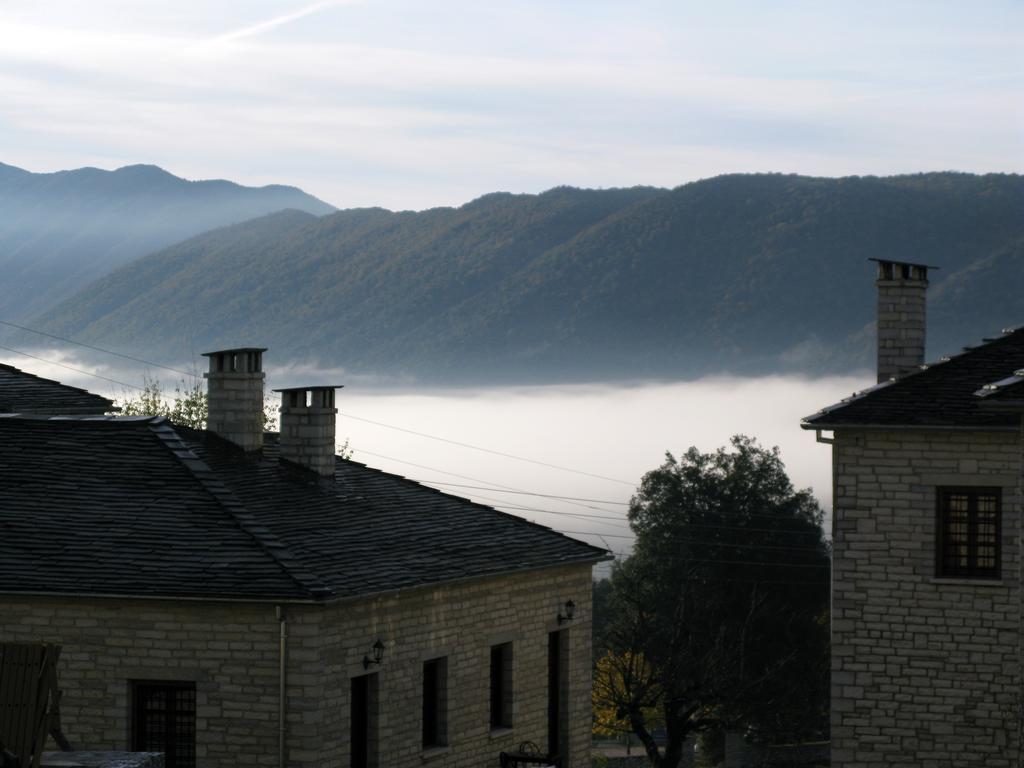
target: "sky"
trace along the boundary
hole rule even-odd
[[[780,172],[832,176],[952,170],[983,172],[1024,172],[1024,4],[1018,0],[806,2],[647,0],[524,0],[500,3],[454,0],[254,0],[146,2],[135,0],[0,0],[0,161],[36,172],[153,163],[188,179],[225,178],[249,185],[280,183],[296,185],[339,207],[376,206],[406,210],[460,204],[493,190],[534,193],[559,185],[602,187],[649,185],[670,187],[728,172]]]

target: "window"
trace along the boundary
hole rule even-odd
[[[194,682],[146,681],[136,681],[132,683],[133,719],[132,744],[133,751],[152,751],[165,753],[165,768],[192,768],[196,765],[195,750],[195,737],[196,695]]]
[[[447,746],[447,657],[442,657],[423,662],[423,703],[422,707],[423,735],[422,741],[424,749]]]
[[[512,668],[512,642],[492,646],[490,650],[490,724],[492,729],[503,728],[511,728],[513,724],[512,713],[513,691]]]
[[[966,487],[938,488],[937,575],[941,577],[977,578],[1000,579],[1001,513],[1001,493],[999,488]]]

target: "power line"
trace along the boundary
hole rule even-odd
[[[466,485],[427,480],[421,480],[421,482],[450,487],[492,491],[515,494],[522,494],[558,500],[565,500],[578,501],[623,506],[629,506],[628,502],[595,499],[556,495],[537,492],[505,490],[498,488],[483,486]]]
[[[627,517],[559,511],[506,503],[501,499],[475,494],[476,498],[484,499],[495,502],[496,508],[602,520],[610,520],[625,523],[629,522]],[[738,530],[769,533],[783,533],[787,535],[818,535],[817,531],[781,531],[777,529],[757,528],[735,525],[712,525],[688,524],[688,527],[727,530]],[[478,482],[489,482],[458,474],[358,448],[353,448],[353,452],[358,452],[408,465]],[[559,500],[565,500],[572,504],[576,497],[562,497],[554,495],[529,492],[510,488],[496,484],[490,484],[496,487],[487,486],[486,490],[502,493],[506,492],[533,495]],[[483,487],[445,483],[440,481],[420,479],[416,481],[425,484],[469,488],[478,488]],[[747,517],[787,520],[792,520],[788,516],[751,513]],[[579,506],[599,512],[611,511],[576,503],[574,506]],[[599,500],[587,500],[597,503],[613,503]]]
[[[736,525],[720,525],[698,524],[686,523],[687,528],[718,530],[738,530],[746,532],[753,532],[777,534],[783,534],[787,536],[817,536],[821,535],[821,531],[786,531],[777,529],[761,528],[754,528]]]
[[[352,448],[353,452],[358,452],[419,468],[437,472],[459,478],[494,486],[494,490],[505,491],[513,491],[522,492],[522,489],[515,488],[469,476],[467,476],[433,467],[428,466],[358,448]],[[600,512],[608,512],[609,510],[574,501],[568,501],[565,503],[575,506]]]
[[[489,449],[418,432],[348,414],[339,414],[349,418],[384,427],[428,438],[538,465],[629,485],[633,484],[607,477]],[[197,374],[158,363],[35,329],[0,319],[1,324],[119,357],[150,366],[197,378]],[[89,376],[140,391],[144,388],[79,368],[40,357],[16,349],[0,346],[1,349]],[[426,469],[462,479],[485,483],[497,487],[492,489],[502,492],[528,494],[529,492],[505,486],[476,478],[418,464],[360,449],[364,453]],[[574,504],[600,512],[599,508],[589,507],[584,504]],[[277,393],[269,392],[269,396],[281,399]],[[569,497],[561,497],[564,501],[575,502]],[[594,503],[621,503],[598,501]],[[541,496],[545,494],[533,494]]]
[[[136,390],[143,390],[144,388],[114,379],[92,372],[62,363],[50,360],[19,350],[0,345],[0,349],[17,354],[23,355],[50,365],[54,365],[83,374]]]
[[[629,523],[628,517],[624,516],[595,515],[583,513],[576,513],[507,503],[504,499],[497,499],[479,494],[474,494],[475,498],[485,499],[496,502],[495,506],[501,508],[544,513],[600,520],[611,520],[624,523]],[[723,529],[801,535],[817,535],[816,531],[789,531],[777,529],[753,528],[739,525],[717,526],[711,526],[687,523],[687,527]],[[500,488],[483,488],[483,489],[501,493],[519,493],[557,500],[575,500],[575,497],[565,497],[553,495],[520,491],[506,491]],[[475,488],[481,486],[469,486],[446,483],[433,480],[420,479],[416,482],[432,485],[440,485],[465,488]],[[751,513],[747,517],[752,517],[785,520],[792,520],[792,518],[784,515],[774,515]],[[613,503],[596,500],[588,500],[600,503]],[[401,461],[397,459],[390,460]]]
[[[765,561],[734,560],[698,559],[692,559],[686,558],[687,563],[718,565],[747,565],[763,567],[808,568],[806,569],[830,570],[832,565],[819,565],[803,563],[786,563],[782,562],[776,563]]]
[[[532,512],[562,516],[627,523],[629,519],[623,516],[599,515],[554,510],[503,503],[499,500],[477,494],[477,498],[498,502],[495,507],[501,509]],[[687,524],[691,528],[713,530],[741,530],[745,532],[753,532],[807,536],[819,536],[819,531],[781,531],[777,529],[758,528],[736,525],[721,525]],[[358,448],[353,448],[353,452],[365,454],[412,466],[479,482],[489,482],[483,480],[450,472]],[[488,489],[500,492],[513,490],[494,483],[497,487]],[[779,516],[754,514],[753,517],[768,517],[772,519],[789,519]],[[589,535],[613,535],[593,532],[580,532]],[[418,481],[425,484],[431,483],[445,485],[434,481]],[[629,536],[616,536],[622,538],[633,538]],[[529,493],[515,489],[516,492]]]
[[[531,492],[432,467],[361,449],[352,449],[374,456],[463,479],[489,484],[485,486],[463,485],[438,481],[419,481],[435,485],[533,496],[565,501],[573,505],[598,512],[610,511],[581,502],[627,506],[627,502],[623,502]],[[635,487],[633,483],[494,450],[344,413],[339,414],[345,417],[410,434],[537,465]],[[0,319],[1,324],[162,369],[193,377],[197,374],[158,363],[35,329]],[[625,517],[564,512],[540,508],[506,504],[502,500],[477,495],[478,497],[496,502],[496,507],[514,510],[618,522],[628,522]],[[4,350],[142,392],[144,388],[79,368],[47,359],[16,349],[0,346]],[[690,525],[695,528],[722,529],[737,528],[741,526]],[[748,516],[774,519],[789,519],[784,516],[752,513]],[[778,531],[743,527],[743,530],[773,533]],[[802,535],[818,535],[810,532],[787,532]],[[279,397],[278,393],[269,392],[270,397]]]
[[[502,504],[502,500],[477,494],[476,498],[497,502],[494,507],[502,511],[531,512],[559,516],[611,521],[621,523],[627,522],[626,518],[594,515],[518,505]],[[772,545],[732,543],[693,539],[685,537],[671,536],[663,540],[680,543],[693,543],[711,546],[776,550],[796,552],[816,552],[816,547],[788,547]],[[776,534],[819,535],[817,531],[781,531],[773,529],[750,528],[736,525],[722,526],[689,525],[693,528],[751,532],[759,532]],[[592,531],[557,531],[563,533],[625,539],[636,539],[635,534],[631,535]]]
[[[680,580],[689,583],[719,582],[724,583],[776,584],[795,585],[820,585],[822,581],[793,580],[740,579],[716,577],[717,576],[703,576],[696,578],[684,579]],[[612,555],[619,559],[625,558],[631,556],[630,553],[611,551]]]
[[[555,515],[586,518],[590,520],[608,520],[612,523],[619,524],[627,522],[625,518],[619,517],[592,515],[581,513],[574,513],[535,507],[507,504],[501,499],[480,495],[475,495],[476,498],[494,502],[493,506],[498,509],[531,512]]]
[[[823,554],[818,548],[802,546],[785,546],[754,543],[747,544],[737,543],[727,543],[689,538],[674,538],[667,541],[679,544],[693,544],[712,547],[760,550],[797,553],[812,553]],[[619,534],[601,533],[594,531],[557,531],[561,533],[571,533],[577,535],[588,535],[622,539],[634,539],[634,536]]]
[[[89,349],[158,368],[170,371],[195,378],[200,376],[194,372],[184,371],[158,363],[79,341],[24,326],[8,321],[0,320],[0,324],[10,326],[25,331],[83,347]]]
[[[361,448],[357,448],[353,447],[353,452],[381,458],[419,468],[437,472],[459,478],[476,482],[487,483],[501,489],[510,490],[520,490],[509,488],[499,484],[473,477],[451,472],[437,468],[411,462],[382,454],[377,453]]]
[[[783,534],[787,536],[817,536],[821,535],[821,531],[780,531],[779,529],[759,528],[753,528],[744,526],[732,525],[720,525],[698,524],[687,523],[685,527],[694,529],[721,530],[764,533],[779,534]]]
[[[549,514],[579,518],[584,518],[590,520],[607,520],[616,523],[627,523],[627,519],[620,517],[604,516],[553,510],[542,508],[505,504],[502,500],[484,496],[477,496],[476,498],[486,499],[497,503],[493,504],[496,508]]]
[[[540,496],[556,499],[564,500],[571,504],[599,512],[609,511],[580,503],[572,497],[560,497],[548,494],[536,494],[473,477],[451,472],[434,467],[427,466],[358,448],[352,450],[385,459],[475,482],[484,483],[491,487],[487,490]],[[50,360],[16,349],[0,346],[4,350],[31,358],[47,364],[51,364],[89,376],[100,379],[132,389],[142,391],[144,388],[69,365]],[[617,522],[627,522],[627,518],[616,516],[566,512],[505,504],[500,504],[500,500],[490,499],[499,502],[498,508],[515,509],[519,511],[531,511],[539,513],[600,520],[609,520]],[[734,530],[740,529],[751,532],[781,533],[774,529],[753,528],[737,526],[724,526],[689,524],[690,528],[707,529]],[[786,531],[786,535],[818,535],[818,532]],[[782,516],[760,515],[754,513],[751,517],[764,517],[773,518]],[[580,532],[584,535],[602,536],[601,534]],[[587,500],[597,503],[615,503],[597,500]],[[434,482],[440,486],[446,483]],[[469,488],[480,486],[462,486]],[[626,535],[620,538],[631,538]],[[605,534],[611,537],[615,534]]]
[[[339,411],[339,415],[367,423],[429,439],[435,440],[462,447],[554,469],[565,471],[593,478],[621,484],[634,488],[637,484],[626,481],[559,465],[549,463],[462,442],[441,437],[345,413]]]

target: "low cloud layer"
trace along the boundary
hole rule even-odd
[[[667,450],[678,456],[692,445],[706,452],[728,444],[730,436],[741,433],[755,437],[765,446],[778,446],[794,486],[811,488],[831,519],[831,450],[800,427],[800,419],[873,383],[871,375],[812,379],[790,377],[708,378],[697,381],[648,383],[631,386],[589,385],[467,389],[380,389],[371,382],[346,379],[341,371],[283,367],[268,369],[268,388],[341,381],[347,385],[338,395],[338,440],[349,442],[354,459],[505,510],[620,553],[628,553],[632,539],[625,519],[627,504],[644,473],[662,464]],[[41,360],[0,352],[0,362],[116,398],[130,396],[133,391],[110,380],[139,387],[145,374],[137,364],[96,364],[70,351],[52,348],[31,351]],[[183,378],[172,371],[150,368],[148,375],[159,379],[168,392]],[[187,372],[189,365],[172,366]]]

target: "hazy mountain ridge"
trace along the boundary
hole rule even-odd
[[[760,373],[768,371],[835,372],[873,365],[870,331],[875,309],[871,256],[934,264],[929,351],[938,355],[1024,318],[1024,178],[943,173],[900,177],[827,179],[777,175],[728,175],[668,190],[649,188],[602,190],[554,189],[539,195],[490,194],[457,208],[395,213],[379,209],[348,210],[307,221],[299,213],[280,214],[199,236],[122,268],[36,321],[53,331],[100,343],[179,358],[222,345],[266,343],[278,359],[308,358],[355,371],[419,377],[443,382],[552,381],[611,378],[695,376],[711,372]]]
[[[102,275],[147,254],[216,227],[239,222],[289,207],[320,215],[334,211],[332,207],[294,187],[277,185],[253,188],[222,180],[186,181],[152,165],[127,166],[113,171],[87,168],[51,173],[33,173],[0,163],[0,266],[6,278],[0,285],[0,307],[4,318],[24,318],[52,306]]]

